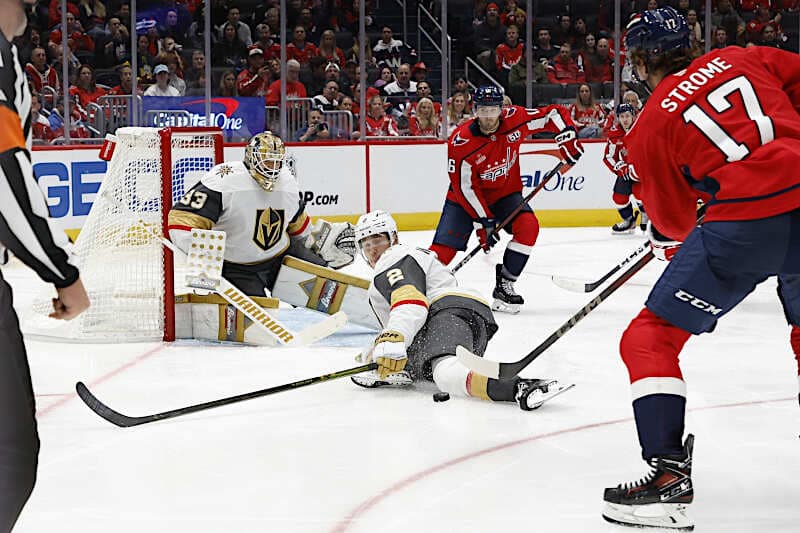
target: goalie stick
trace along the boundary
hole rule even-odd
[[[460,362],[477,373],[496,379],[506,380],[516,376],[566,333],[654,258],[652,250],[648,251],[634,263],[596,297],[590,301],[540,344],[520,360],[513,362],[501,362],[488,360],[472,353],[462,346],[457,346],[457,356]]]
[[[293,332],[265,311],[249,297],[220,275],[218,280],[206,280],[215,282],[206,284],[202,287],[195,287],[212,291],[218,294],[249,319],[281,344],[294,346],[311,344],[335,333],[347,324],[347,315],[341,311],[327,317],[320,322],[310,326],[299,332]],[[153,228],[140,221],[141,226],[146,229],[166,247],[175,254],[185,258],[187,254],[173,243],[160,234]]]
[[[122,414],[110,408],[94,396],[84,383],[76,382],[76,392],[83,402],[98,415],[113,424],[120,427],[131,427],[185,415],[253,399],[357,374],[376,369],[378,365],[373,363],[363,365],[260,390],[167,411],[155,414],[135,417]]]
[[[574,292],[581,292],[586,293],[593,292],[616,273],[637,257],[650,249],[649,240],[632,252],[623,260],[615,266],[608,272],[596,281],[592,282],[583,282],[573,278],[563,277],[556,274],[551,277],[552,282],[556,285],[566,290]]]
[[[490,234],[496,235],[517,216],[524,207],[538,192],[542,190],[548,181],[563,167],[568,164],[564,161],[560,161],[554,168],[547,172],[538,185],[529,193],[523,199],[517,207],[498,225],[494,228]],[[483,246],[479,245],[474,248],[450,270],[453,274],[459,270],[481,250]]]

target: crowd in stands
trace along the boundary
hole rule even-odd
[[[61,76],[66,62],[71,138],[102,137],[98,119],[104,119],[110,128],[127,119],[126,113],[113,111],[131,100],[134,78],[138,96],[203,96],[209,83],[213,96],[263,98],[268,111],[267,128],[281,106],[280,10],[278,0],[138,0],[135,21],[131,19],[130,0],[68,0],[64,36],[60,0],[38,0],[25,35],[15,40],[35,98],[34,135],[39,141],[51,141],[64,135],[64,116]],[[461,52],[470,57],[505,90],[513,103],[525,104],[527,87],[533,85],[535,103],[556,102],[568,106],[583,138],[602,137],[613,122],[612,104],[615,46],[610,26],[613,19],[609,1],[555,3],[562,13],[544,14],[548,1],[540,2],[540,13],[533,21],[533,36],[525,35],[527,14],[517,0],[460,0],[453,31]],[[358,31],[359,0],[287,0],[286,97],[306,101],[290,137],[298,142],[358,139],[361,94]],[[371,41],[364,44],[367,76],[365,121],[367,136],[406,136],[441,137],[471,117],[470,80],[456,77],[451,83],[446,109],[442,110],[440,89],[428,76],[428,68],[411,44],[398,39],[392,26],[380,24],[372,0],[365,0],[366,22]],[[758,45],[797,49],[797,23],[785,31],[781,23],[786,16],[798,17],[799,0],[713,0],[711,48]],[[691,30],[691,42],[699,54],[705,47],[704,4],[696,0],[669,0],[686,18]],[[622,20],[635,10],[659,8],[659,0],[624,0]],[[532,80],[528,80],[525,47],[529,38],[533,40]],[[623,70],[623,92],[638,89]],[[204,5],[211,11],[211,28],[205,29]],[[208,32],[211,42],[211,57],[204,52]],[[442,132],[443,116],[447,116],[448,132]],[[211,66],[211,80],[206,79],[206,62]],[[68,54],[62,53],[65,38]]]

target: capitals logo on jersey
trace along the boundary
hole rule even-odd
[[[498,164],[491,166],[480,174],[480,179],[483,181],[495,181],[499,178],[508,174],[509,169],[516,163],[517,157],[517,152],[512,153],[510,148],[506,148],[506,157]]]
[[[264,250],[268,250],[277,244],[282,237],[285,219],[285,213],[283,209],[274,209],[268,208],[264,210],[257,210],[257,219],[254,233],[253,240],[258,246]]]

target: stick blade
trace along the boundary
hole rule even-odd
[[[104,404],[92,394],[83,382],[76,382],[76,393],[85,404],[95,413],[109,422],[119,427],[129,427],[138,425],[144,422],[136,418],[124,415],[112,409]]]
[[[591,287],[584,282],[573,278],[564,277],[557,275],[552,275],[551,278],[552,282],[557,286],[568,291],[582,293],[591,292]]]
[[[348,317],[344,311],[339,311],[319,322],[306,328],[296,335],[296,340],[291,343],[293,345],[305,345],[312,344],[329,336],[334,334],[343,328],[348,323]]]
[[[464,347],[459,345],[456,349],[456,355],[459,361],[467,367],[477,373],[491,378],[498,379],[500,371],[500,364],[495,361],[491,361],[476,355]]]

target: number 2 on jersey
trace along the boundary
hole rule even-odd
[[[754,89],[749,80],[744,76],[739,76],[724,83],[709,93],[706,98],[707,102],[716,112],[721,114],[732,108],[732,104],[728,97],[738,91],[741,96],[745,112],[748,118],[755,123],[760,137],[760,146],[774,140],[774,128],[771,119],[765,115]],[[738,161],[749,155],[751,151],[744,143],[739,143],[733,138],[710,116],[695,103],[685,110],[682,115],[685,122],[693,124],[725,155],[728,162]]]

